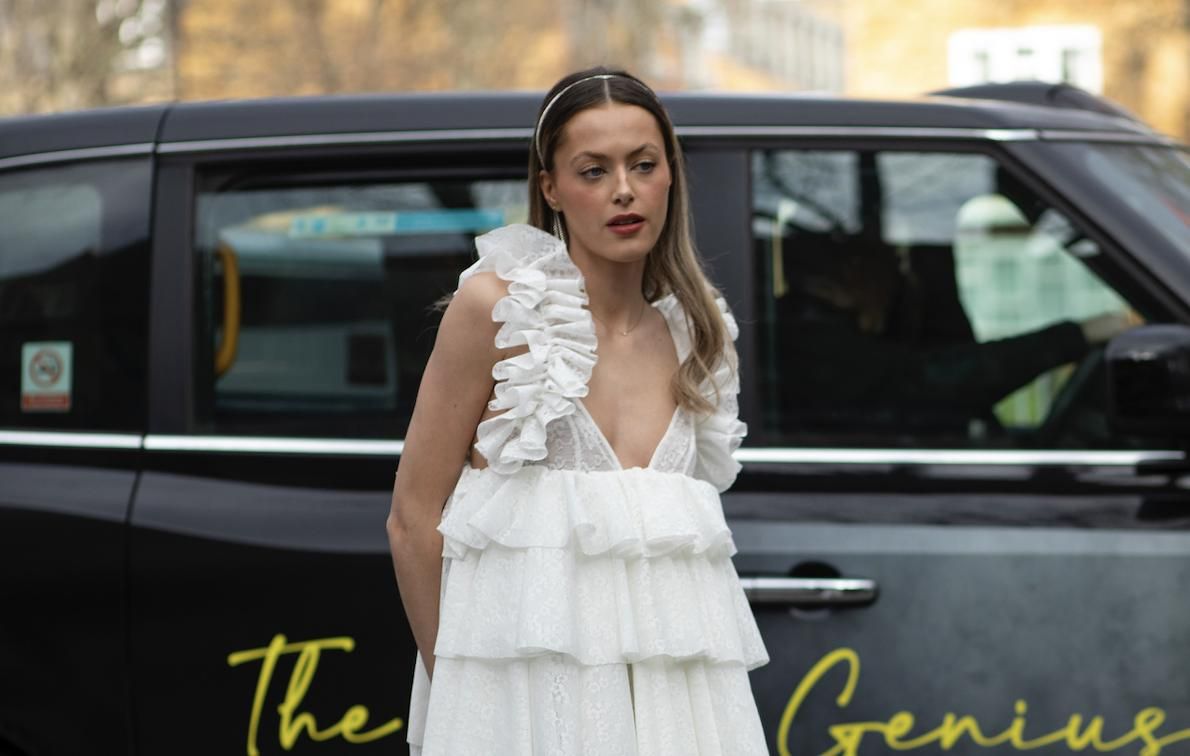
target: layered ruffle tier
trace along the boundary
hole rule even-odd
[[[674,662],[660,657],[635,663],[584,666],[563,655],[547,655],[514,660],[498,660],[441,658],[435,662],[432,697],[433,716],[423,723],[411,716],[409,738],[411,756],[709,756],[769,756],[747,672],[737,665],[712,665],[702,661]],[[419,669],[420,679],[424,683],[424,669]]]
[[[631,662],[658,656],[681,660],[699,658],[713,663],[736,662],[751,670],[769,660],[730,556],[737,552],[714,487],[685,475],[638,468],[614,472],[582,472],[527,466],[511,477],[467,466],[438,528],[444,539],[443,555],[452,561],[442,599],[435,655],[439,657],[516,658],[546,653],[562,653],[585,665]]]
[[[730,557],[737,552],[714,485],[684,475],[637,468],[613,472],[580,472],[527,465],[512,476],[466,467],[442,517],[444,569],[430,717],[411,711],[409,739],[420,756],[448,754],[628,756],[759,755],[768,753],[746,672],[770,661]]]

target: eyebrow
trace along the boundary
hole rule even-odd
[[[572,164],[582,158],[606,159],[608,155],[592,151],[584,151],[579,153],[570,161]],[[658,149],[656,145],[652,143],[645,143],[628,153],[628,157],[630,158],[650,149],[657,151]]]

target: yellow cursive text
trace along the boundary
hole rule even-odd
[[[395,718],[372,730],[361,731],[369,719],[369,710],[361,705],[351,706],[337,723],[320,731],[313,715],[298,709],[311,684],[323,650],[353,651],[355,643],[352,638],[343,636],[288,643],[285,635],[277,633],[267,647],[232,652],[227,659],[228,665],[234,667],[246,662],[260,660],[261,666],[253,701],[249,723],[247,742],[248,756],[259,756],[258,733],[263,704],[279,658],[288,654],[299,654],[288,682],[284,699],[278,708],[280,714],[279,741],[283,750],[290,751],[303,731],[314,741],[324,741],[338,736],[350,743],[366,743],[383,737],[403,727],[403,719]]]
[[[1072,751],[1082,751],[1088,748],[1101,752],[1115,751],[1135,743],[1140,745],[1139,756],[1158,756],[1165,747],[1173,743],[1190,739],[1190,728],[1162,735],[1158,734],[1167,717],[1165,710],[1155,707],[1144,708],[1134,716],[1131,729],[1114,739],[1103,739],[1103,716],[1093,716],[1086,722],[1081,714],[1072,714],[1063,727],[1030,738],[1025,735],[1027,704],[1025,700],[1016,700],[1012,723],[1002,731],[991,734],[971,715],[945,714],[937,727],[911,736],[917,724],[915,716],[907,711],[896,712],[886,721],[849,722],[831,725],[827,728],[835,745],[821,756],[858,756],[860,746],[866,735],[882,737],[886,748],[899,751],[913,750],[936,744],[943,750],[950,750],[963,741],[985,748],[1004,746],[1014,750],[1026,751],[1063,743]],[[858,653],[851,648],[839,648],[825,655],[803,678],[790,698],[779,723],[778,743],[781,756],[791,756],[789,738],[794,718],[810,693],[828,672],[840,665],[845,667],[846,679],[842,690],[835,700],[839,708],[850,705],[859,681],[861,664]]]

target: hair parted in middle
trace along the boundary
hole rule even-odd
[[[671,389],[677,404],[696,412],[713,412],[714,406],[699,390],[704,381],[709,380],[722,359],[728,359],[732,370],[736,369],[735,351],[715,299],[720,294],[708,278],[693,240],[684,158],[670,117],[651,88],[630,73],[600,66],[571,74],[558,81],[547,93],[540,108],[529,156],[529,224],[551,234],[556,219],[565,227],[565,218],[551,209],[540,188],[539,172],[553,172],[553,158],[567,123],[582,110],[617,103],[642,107],[654,117],[661,133],[672,180],[668,198],[668,216],[654,249],[646,257],[641,291],[650,303],[672,292],[688,318],[691,334],[691,352],[676,374]]]

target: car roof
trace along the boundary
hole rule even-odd
[[[460,92],[318,96],[195,102],[110,108],[0,119],[0,159],[24,155],[135,144],[174,145],[199,141],[411,131],[510,130],[529,135],[544,92]],[[965,97],[931,96],[898,100],[863,99],[811,94],[757,94],[682,92],[660,94],[680,132],[711,128],[788,127],[904,128],[1002,130],[1027,129],[1074,131],[1109,131],[1157,137],[1140,122],[1088,110]]]

